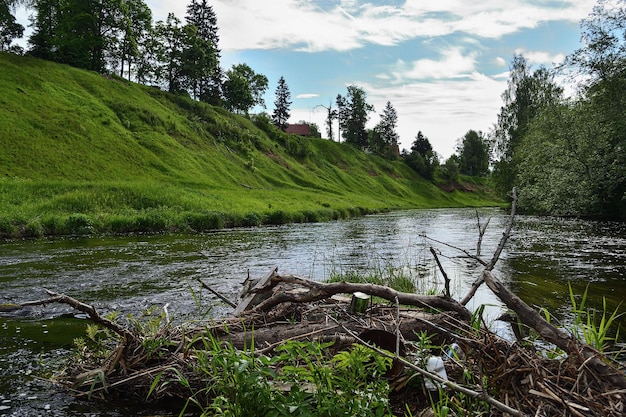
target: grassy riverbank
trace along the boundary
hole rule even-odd
[[[0,237],[39,236],[96,233],[169,232],[194,232],[229,227],[332,220],[376,212],[413,208],[480,206],[500,204],[483,183],[465,184],[470,191],[447,192],[420,177],[400,161],[387,161],[345,145],[322,139],[307,139],[278,132],[263,117],[252,120],[189,99],[126,81],[44,61],[0,53],[0,230]]]

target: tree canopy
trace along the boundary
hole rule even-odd
[[[347,96],[338,95],[336,101],[338,109],[338,118],[342,136],[345,142],[362,149],[368,148],[368,133],[366,128],[366,124],[369,119],[368,114],[374,110],[374,106],[366,102],[367,94],[363,88],[352,85],[347,87]]]
[[[234,66],[226,72],[226,80],[223,87],[225,104],[226,108],[232,111],[239,112],[246,114],[253,107],[258,105],[264,108],[265,106],[263,95],[268,86],[268,80],[266,76],[256,73],[246,64],[239,64]]]
[[[578,81],[578,95],[567,101],[561,98],[559,88],[554,88],[552,83],[532,84],[530,97],[529,116],[523,124],[517,123],[512,131],[516,133],[512,155],[506,162],[514,174],[510,182],[519,187],[520,207],[527,211],[545,214],[626,220],[626,121],[624,117],[626,106],[626,41],[626,6],[622,3],[600,0],[589,17],[582,22],[583,34],[583,46],[568,57],[558,71],[575,74]],[[547,75],[529,77],[530,81],[549,80]]]
[[[489,170],[489,157],[490,153],[488,140],[485,137],[482,132],[478,132],[470,129],[464,136],[457,148],[457,152],[459,156],[460,173],[472,176],[484,176],[488,174]]]

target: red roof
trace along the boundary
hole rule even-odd
[[[307,124],[289,124],[286,129],[285,131],[286,133],[298,135],[303,136],[310,136],[311,134],[311,130],[309,125]]]

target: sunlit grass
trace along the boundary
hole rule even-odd
[[[497,205],[488,193],[447,193],[418,176],[401,161],[388,161],[365,153],[350,146],[322,139],[306,139],[276,131],[263,117],[251,120],[190,99],[126,81],[40,60],[0,53],[0,237],[79,233],[111,233],[167,231],[201,231],[224,227],[325,221],[396,209]]]

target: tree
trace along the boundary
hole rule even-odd
[[[217,57],[212,51],[212,47],[208,44],[206,40],[201,38],[198,33],[198,28],[194,25],[187,25],[182,28],[181,36],[182,35],[181,41],[182,45],[180,61],[180,69],[181,81],[184,89],[194,98],[198,100],[205,99],[210,96],[209,87],[211,73],[218,64]]]
[[[57,29],[61,18],[61,5],[59,0],[36,0],[34,4],[35,14],[31,19],[31,24],[33,31],[28,41],[30,45],[30,54],[39,58],[49,60],[56,60],[57,51],[56,38]]]
[[[418,133],[415,138],[414,142],[412,144],[411,149],[411,153],[415,153],[422,156],[426,156],[433,151],[432,146],[429,141],[427,137],[423,135],[422,131],[418,131]]]
[[[153,51],[156,61],[152,69],[154,78],[157,83],[165,86],[168,91],[174,93],[185,91],[184,80],[182,74],[182,58],[185,45],[184,30],[179,19],[173,13],[169,13],[165,22],[161,21],[157,22],[154,29],[154,38],[155,42],[151,45],[156,49]]]
[[[152,24],[152,13],[150,9],[143,0],[126,0],[121,3],[122,16],[116,48],[111,48],[111,55],[119,67],[119,76],[123,78],[126,66],[127,70],[128,79],[131,80],[131,70],[134,64],[139,60],[140,52],[140,46],[149,35]]]
[[[504,104],[501,108],[495,130],[495,150],[499,159],[494,165],[494,171],[493,175],[497,190],[504,196],[516,185],[517,168],[515,158],[515,152],[526,132],[528,125],[543,107],[553,105],[562,100],[562,88],[557,86],[553,80],[553,75],[545,67],[541,67],[532,73],[527,61],[522,55],[515,55],[511,66],[507,88],[502,96]]]
[[[346,143],[351,144],[361,149],[366,149],[368,145],[368,133],[365,126],[369,118],[368,113],[374,111],[374,107],[366,102],[367,94],[362,88],[351,85],[347,87],[348,92],[345,98],[340,95],[336,98],[339,111],[339,121],[342,135]]]
[[[232,111],[247,113],[253,107],[257,105],[265,108],[265,103],[263,97],[268,85],[268,80],[266,76],[256,73],[246,64],[237,64],[227,71],[224,86],[224,96],[226,108]]]
[[[473,130],[469,130],[462,139],[457,149],[459,160],[459,169],[462,174],[473,176],[482,176],[487,174],[489,169],[489,145],[487,139],[483,136],[482,132],[477,132]]]
[[[609,0],[599,0],[589,16],[581,22],[582,32],[581,39],[584,46],[568,56],[561,69],[572,70],[587,77],[591,85],[600,80],[609,80],[615,76],[623,77],[626,70],[624,66],[624,59],[626,55],[626,9],[622,3]]]
[[[423,135],[420,130],[411,146],[411,150],[409,154],[405,156],[405,163],[411,167],[415,171],[426,179],[433,180],[435,170],[439,164],[439,160],[437,156],[434,152],[428,138]]]
[[[275,94],[276,98],[274,103],[275,107],[272,117],[273,124],[282,130],[286,129],[288,124],[287,122],[290,116],[291,94],[283,76],[281,76],[278,82]]]
[[[332,102],[330,102],[328,107],[321,105],[315,107],[324,107],[327,111],[327,116],[325,121],[326,127],[326,133],[329,140],[334,140],[333,127],[333,121],[338,118],[338,111],[332,108]]]
[[[9,50],[18,51],[17,47],[12,47],[11,45],[14,40],[21,37],[24,31],[24,27],[17,22],[15,16],[10,12],[14,2],[7,0],[0,0],[0,51],[11,51]]]
[[[392,104],[388,101],[380,116],[380,121],[374,129],[375,133],[371,137],[370,145],[369,146],[371,151],[376,154],[384,157],[391,158],[397,155],[398,143],[399,136],[396,131],[397,123],[397,113]]]
[[[219,48],[219,40],[217,18],[212,6],[208,4],[207,0],[192,0],[187,7],[187,11],[186,20],[188,24],[196,28],[191,46],[196,51],[192,54],[197,59],[194,63],[196,68],[192,72],[194,76],[192,84],[193,88],[192,96],[193,95],[202,101],[217,105],[221,104],[223,76],[223,72],[219,64],[221,52]]]
[[[613,2],[600,0],[590,16],[582,22],[584,46],[567,58],[561,70],[574,72],[582,82],[579,96],[576,100],[547,107],[530,123],[518,151],[518,176],[520,192],[520,207],[528,211],[557,215],[626,220],[626,122],[623,116],[626,109],[626,97],[623,93],[626,89],[626,8]]]

